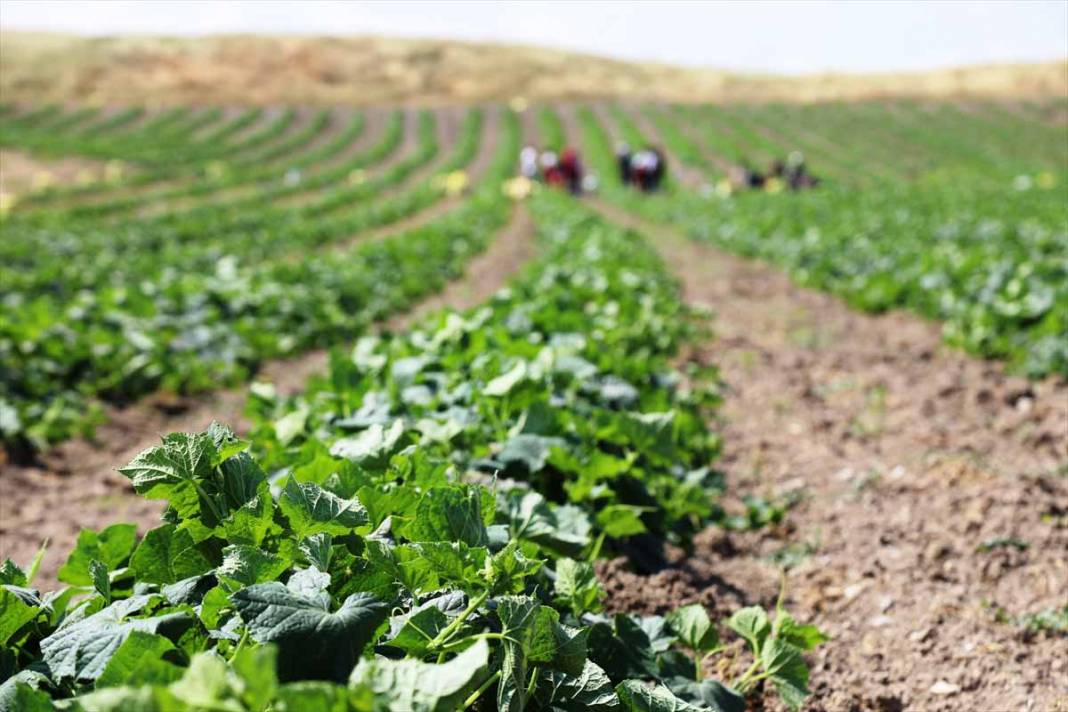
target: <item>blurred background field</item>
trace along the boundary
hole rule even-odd
[[[824,73],[797,76],[761,74],[611,59],[572,51],[525,46],[443,40],[378,37],[291,37],[253,36],[161,37],[97,37],[6,31],[0,37],[0,92],[5,102],[61,102],[99,104],[196,105],[240,104],[369,105],[400,104],[436,105],[499,101],[521,96],[533,102],[608,98],[680,102],[814,102],[902,97],[944,98],[1027,98],[1068,96],[1068,60],[1018,64],[990,64],[914,72]]]

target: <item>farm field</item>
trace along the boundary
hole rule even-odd
[[[887,100],[809,104],[687,104],[596,101],[393,108],[5,105],[0,113],[0,147],[19,166],[0,198],[0,430],[4,445],[1,506],[0,709],[419,709],[434,710],[1061,709],[1068,695],[1068,223],[1068,133],[1063,100]],[[598,189],[578,198],[540,186],[518,200],[511,182],[521,145],[579,148]],[[761,165],[800,150],[822,183],[812,191],[739,190],[727,180],[740,165]],[[663,145],[670,167],[664,189],[646,196],[619,182],[614,145]]]

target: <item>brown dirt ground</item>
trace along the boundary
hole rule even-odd
[[[714,527],[700,534],[691,555],[674,552],[671,566],[651,576],[639,576],[618,560],[601,567],[610,609],[660,613],[687,602],[702,601],[722,619],[742,604],[775,605],[782,562],[786,562],[787,607],[799,617],[818,623],[833,639],[811,655],[813,695],[808,710],[1068,710],[1068,640],[1065,633],[1029,633],[1016,623],[997,622],[998,610],[1013,618],[1068,606],[1068,384],[1056,378],[1034,383],[1007,376],[998,363],[979,361],[943,346],[937,326],[901,312],[875,316],[853,312],[832,297],[793,286],[784,274],[765,265],[732,257],[595,202],[612,219],[639,229],[654,240],[682,282],[685,299],[713,308],[715,339],[696,348],[689,358],[718,366],[724,384],[721,430],[726,448],[721,462],[732,496],[799,497],[782,525],[750,533],[729,533]],[[984,551],[979,545],[999,540],[1023,542]],[[727,508],[741,511],[740,501],[731,498]]]
[[[26,565],[46,537],[50,542],[36,584],[46,589],[55,584],[55,575],[82,528],[99,528],[115,521],[136,522],[143,531],[158,521],[161,505],[134,496],[127,481],[115,470],[168,432],[201,430],[213,420],[225,421],[241,433],[250,425],[243,415],[248,388],[240,387],[180,401],[168,396],[150,397],[125,409],[112,409],[93,442],[78,440],[63,443],[34,466],[4,465],[0,470],[0,558],[9,557]],[[500,289],[531,255],[533,228],[528,212],[519,206],[512,219],[484,253],[471,260],[464,277],[385,324],[385,328],[402,329],[435,308],[466,308],[483,301]],[[311,375],[327,369],[328,353],[320,349],[292,359],[269,362],[258,372],[256,380],[274,382],[281,394],[296,393]]]
[[[29,192],[40,186],[35,185],[42,175],[47,174],[52,184],[61,186],[74,184],[84,177],[99,180],[104,174],[104,163],[79,157],[45,158],[31,155],[23,151],[0,148],[0,193],[19,195]]]

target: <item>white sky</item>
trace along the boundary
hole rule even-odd
[[[191,35],[227,33],[382,35],[471,39],[564,47],[617,57],[770,72],[861,71],[892,71],[988,62],[1060,59],[1068,57],[1068,0],[898,0],[722,2],[629,2],[606,0],[598,2],[379,2],[327,0],[151,0],[140,2],[121,0],[0,0],[0,27],[7,29],[49,30],[92,35],[131,34]]]

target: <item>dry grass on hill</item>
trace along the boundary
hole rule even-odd
[[[147,104],[447,104],[506,100],[519,95],[533,101],[614,98],[674,101],[812,101],[893,96],[994,98],[1068,96],[1068,62],[972,67],[907,74],[769,76],[621,61],[561,50],[450,41],[363,37],[277,37],[223,36],[199,38],[92,38],[6,31],[0,35],[0,91],[3,101]]]

